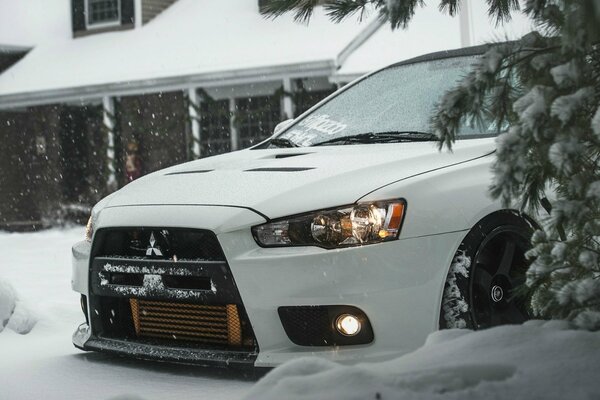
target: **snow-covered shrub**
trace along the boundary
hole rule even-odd
[[[20,334],[28,334],[33,328],[37,321],[35,317],[23,304],[19,299],[13,287],[7,282],[0,279],[0,333],[7,327]]]
[[[6,282],[0,280],[0,333],[8,325],[10,318],[14,312],[16,299],[16,294],[12,286]]]

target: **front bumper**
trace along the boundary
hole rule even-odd
[[[148,206],[138,207],[109,208],[102,211],[97,228],[121,226],[164,226],[213,230],[221,244],[258,343],[259,353],[241,356],[228,351],[206,351],[148,345],[98,337],[89,332],[88,336],[74,334],[74,344],[85,350],[98,350],[148,359],[210,365],[252,364],[257,367],[272,367],[301,355],[316,355],[339,362],[376,361],[389,359],[413,350],[422,345],[429,333],[438,329],[441,296],[448,268],[454,253],[465,233],[458,232],[406,239],[375,245],[334,250],[306,247],[264,249],[255,244],[250,232],[250,227],[264,222],[263,218],[249,210],[206,206]],[[333,347],[311,347],[295,345],[286,334],[278,314],[278,308],[283,306],[331,305],[353,305],[365,312],[371,322],[375,339],[371,344]],[[85,295],[89,296],[89,244],[79,242],[73,249],[73,289]]]

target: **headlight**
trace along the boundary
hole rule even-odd
[[[93,221],[91,215],[87,223],[85,233],[85,240],[89,241],[90,242],[92,241],[93,233]]]
[[[381,201],[383,202],[364,203],[332,209],[318,211],[273,221],[269,223],[253,227],[252,232],[256,241],[260,246],[267,247],[296,246],[317,246],[325,248],[335,248],[370,244],[383,242],[397,239],[403,221],[407,203],[403,200]]]

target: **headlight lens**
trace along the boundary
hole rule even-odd
[[[403,199],[368,203],[364,203],[332,209],[317,211],[301,215],[273,221],[269,223],[253,227],[252,231],[256,241],[260,246],[267,247],[296,246],[317,246],[325,248],[335,248],[370,244],[383,242],[397,239],[405,215],[406,203]]]
[[[93,233],[93,221],[91,215],[87,223],[85,233],[85,240],[89,241],[90,242],[92,241]]]

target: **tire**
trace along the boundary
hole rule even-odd
[[[440,329],[455,328],[482,329],[505,324],[520,324],[529,319],[528,300],[522,289],[529,264],[525,256],[526,251],[530,249],[530,243],[534,228],[521,214],[511,211],[501,211],[484,218],[467,234],[456,253],[449,270],[442,298],[440,317]]]

